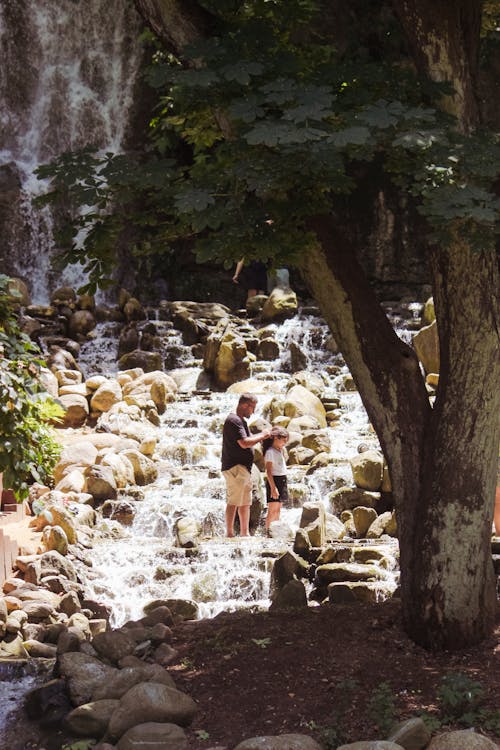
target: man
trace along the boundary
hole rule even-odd
[[[253,462],[253,446],[270,436],[271,430],[265,430],[255,435],[251,436],[246,420],[254,413],[258,399],[252,394],[245,393],[241,395],[237,406],[236,413],[230,413],[226,418],[223,429],[222,458],[222,472],[226,482],[227,497],[226,512],[226,528],[228,537],[234,537],[234,523],[237,512],[239,519],[241,536],[249,536],[249,529],[250,509],[252,498],[252,480],[251,473]]]

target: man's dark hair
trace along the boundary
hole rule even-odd
[[[258,400],[256,396],[254,394],[248,393],[243,393],[242,395],[241,393],[238,404],[252,403],[256,404]]]

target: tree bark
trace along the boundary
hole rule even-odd
[[[205,37],[209,33],[211,25],[211,16],[196,3],[191,0],[135,0],[135,4],[139,12],[153,32],[160,38],[169,50],[182,60],[184,55],[183,50],[185,46]]]
[[[481,21],[482,0],[401,0],[393,0],[393,8],[401,23],[409,44],[417,68],[434,81],[439,82],[449,81],[454,88],[454,94],[444,97],[442,104],[443,109],[457,116],[460,128],[466,131],[474,127],[478,116],[475,81],[477,76]]]

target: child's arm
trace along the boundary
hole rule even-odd
[[[272,474],[272,465],[273,467],[272,461],[266,461],[265,465],[267,478],[270,488],[271,492],[271,496],[274,500],[279,498],[279,493],[274,481],[274,478]]]

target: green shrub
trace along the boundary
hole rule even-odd
[[[0,471],[3,475],[3,487],[12,489],[18,501],[28,496],[29,486],[35,481],[43,483],[49,481],[61,449],[52,435],[49,423],[58,421],[64,413],[62,408],[47,394],[39,380],[40,369],[43,364],[39,349],[19,327],[14,310],[15,299],[8,287],[9,278],[0,274]]]

